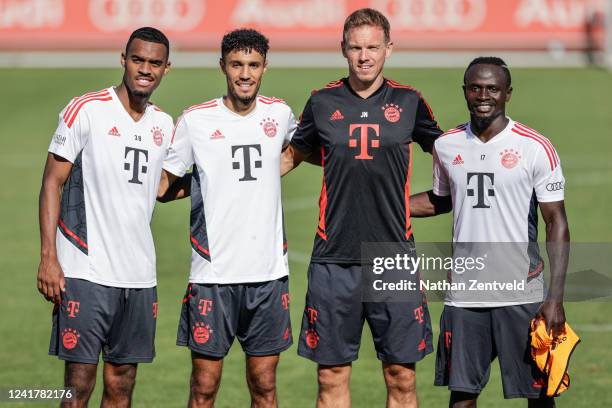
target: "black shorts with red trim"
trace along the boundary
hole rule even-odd
[[[530,355],[530,323],[541,303],[531,303],[522,305],[487,308],[468,308],[445,306],[440,321],[440,334],[437,351],[435,385],[448,386],[449,390],[476,394],[480,394],[489,380],[491,362],[498,356],[501,372],[504,398],[541,398],[546,396],[545,379]]]
[[[308,272],[308,287],[298,349],[299,355],[323,365],[339,365],[351,362],[358,358],[363,325],[366,320],[371,330],[378,359],[386,363],[415,363],[433,351],[431,322],[426,301],[414,302],[362,302],[362,265],[350,265],[311,263]]]
[[[177,345],[189,347],[193,352],[215,358],[222,358],[227,355],[235,338],[237,337],[245,353],[252,356],[262,356],[278,354],[291,346],[292,340],[289,306],[288,276],[276,280],[256,283],[232,284],[209,284],[189,283],[183,302],[177,336]]]
[[[157,312],[157,295],[156,288],[121,288],[104,286],[83,279],[65,278],[65,291],[62,295],[62,303],[54,308],[53,322],[49,353],[63,360],[80,363],[97,364],[101,352],[104,361],[117,364],[150,363],[155,355],[155,336]]]

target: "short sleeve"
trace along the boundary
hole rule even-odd
[[[320,140],[317,128],[316,127],[312,106],[312,96],[307,102],[294,135],[290,143],[298,150],[306,154],[310,154],[319,149],[320,145]]]
[[[564,200],[564,194],[565,182],[559,158],[554,148],[547,140],[544,145],[538,146],[538,150],[535,156],[532,172],[536,196],[539,202],[552,202]]]
[[[434,143],[436,140],[443,132],[438,125],[431,109],[422,96],[419,96],[419,99],[417,107],[415,122],[415,127],[413,131],[413,140],[419,144],[423,151],[431,153],[433,148]]]
[[[289,116],[287,126],[287,132],[284,139],[283,143],[283,147],[286,147],[291,141],[297,129],[297,122],[293,113],[290,108],[289,112]]]
[[[184,116],[178,119],[170,144],[168,148],[168,152],[163,164],[163,168],[169,172],[181,178],[194,163],[192,144],[189,136],[188,125]]]
[[[450,186],[447,170],[446,170],[441,162],[437,153],[434,144],[432,155],[433,153],[433,193],[436,195],[442,197],[451,195]]]
[[[73,100],[59,115],[58,125],[56,129],[48,149],[49,152],[57,155],[73,163],[88,141],[90,127],[88,117],[85,111],[81,110],[74,116],[69,116]]]

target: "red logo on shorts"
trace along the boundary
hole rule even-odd
[[[158,302],[154,302],[152,305],[153,315],[154,319],[157,319],[158,313]]]
[[[74,349],[77,346],[80,335],[78,333],[75,329],[69,329],[69,328],[62,331],[62,342],[65,349],[70,350]]]
[[[545,386],[545,383],[543,379],[541,378],[537,378],[532,385],[533,388],[541,388]]]
[[[386,104],[380,109],[384,110],[384,115],[387,120],[392,123],[397,123],[400,119],[401,113],[403,110],[398,105],[392,104]]]
[[[307,307],[306,310],[306,312],[309,317],[309,322],[310,324],[314,324],[314,323],[317,319],[318,312],[313,308],[311,307]]]
[[[267,136],[271,138],[275,136],[276,136],[278,123],[273,119],[268,117],[263,120],[260,124],[261,125],[263,130],[266,135]]]
[[[210,299],[200,299],[198,306],[198,308],[200,311],[200,315],[202,315],[206,316],[212,309],[213,301]]]
[[[162,129],[156,126],[151,129],[151,131],[153,138],[154,143],[158,146],[161,146],[163,142],[163,135]]]
[[[283,293],[282,296],[282,306],[284,310],[288,310],[290,302],[290,298],[288,293]]]
[[[414,313],[415,319],[420,323],[418,324],[423,324],[424,320],[423,318],[424,314],[423,306],[419,306],[419,307],[413,310],[413,315]]]
[[[193,337],[196,343],[200,344],[204,344],[208,342],[213,331],[210,326],[205,324],[201,322],[197,322],[193,327]]]
[[[78,301],[68,301],[68,304],[66,310],[69,314],[68,316],[69,318],[73,318],[77,315],[78,315],[80,308],[80,302]]]
[[[426,343],[424,339],[422,339],[419,344],[418,347],[418,351],[422,351],[426,349]]]
[[[309,329],[307,330],[306,331],[306,343],[309,348],[313,349],[317,347],[318,343],[318,342],[320,338],[315,329]]]
[[[501,159],[501,163],[505,168],[510,169],[514,168],[518,163],[520,158],[519,152],[512,149],[506,149],[502,152],[500,152]]]
[[[291,334],[289,328],[290,327],[287,327],[284,333],[283,338],[284,340],[288,340],[289,339]]]
[[[452,340],[452,333],[449,331],[445,331],[444,333],[445,347],[446,349],[450,349],[451,344]]]

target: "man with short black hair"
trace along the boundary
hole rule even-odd
[[[104,362],[104,390],[101,406],[130,407],[138,363],[152,361],[155,354],[154,343],[157,308],[155,250],[150,225],[163,161],[172,131],[172,118],[149,101],[151,95],[169,69],[169,41],[162,32],[150,27],[145,27],[133,32],[120,59],[125,73],[120,85],[74,98],[60,114],[58,126],[50,145],[40,193],[40,216],[41,258],[38,273],[38,289],[46,299],[55,303],[50,353],[65,361],[65,386],[75,388],[75,402],[71,406],[86,406],[94,388],[98,361],[101,351]]]
[[[178,120],[168,157],[164,163],[159,195],[164,200],[179,198],[187,192],[185,188],[174,188],[175,184],[182,185],[186,172],[193,167],[190,192],[192,201],[190,242],[192,249],[189,283],[183,302],[177,339],[177,345],[187,346],[191,350],[192,364],[189,405],[193,407],[213,407],[220,384],[223,360],[237,336],[246,356],[246,377],[253,407],[277,407],[276,370],[281,352],[289,348],[292,342],[289,308],[287,246],[284,231],[281,201],[280,152],[289,142],[296,128],[295,120],[290,108],[282,100],[257,94],[267,66],[268,39],[253,29],[239,29],[224,35],[221,45],[220,67],[227,81],[227,95],[188,108]]]
[[[318,407],[349,407],[351,403],[349,383],[352,362],[358,358],[363,324],[367,320],[373,335],[378,358],[381,362],[386,385],[388,407],[417,407],[415,365],[433,350],[430,318],[425,298],[419,292],[413,302],[362,302],[362,243],[396,242],[409,250],[415,250],[409,211],[409,196],[413,143],[417,142],[424,151],[431,152],[434,141],[442,133],[422,95],[412,87],[400,84],[383,76],[384,63],[392,51],[389,22],[383,13],[367,8],[355,11],[345,21],[341,46],[343,56],[347,59],[349,75],[328,85],[312,94],[306,105],[296,134],[283,155],[282,175],[321,152],[323,173],[319,220],[308,276],[308,288],[298,351],[300,355],[318,363]]]
[[[525,290],[515,290],[507,294],[487,293],[485,297],[475,294],[467,296],[455,290],[447,291],[440,325],[435,384],[448,386],[451,391],[450,407],[475,407],[478,396],[488,381],[491,363],[494,358],[499,358],[505,398],[528,398],[529,407],[553,407],[554,399],[546,397],[546,381],[530,356],[529,337],[530,323],[533,318],[544,320],[547,328],[555,337],[563,333],[565,320],[563,304],[564,284],[569,252],[569,233],[564,204],[564,179],[559,157],[550,141],[536,131],[506,116],[506,106],[512,95],[511,74],[504,61],[496,57],[480,57],[471,62],[465,72],[463,90],[470,117],[469,122],[448,131],[435,142],[433,191],[411,197],[411,214],[416,217],[432,216],[453,210],[453,243],[467,243],[472,248],[487,245],[486,252],[494,251],[495,246],[481,243],[496,243],[504,249],[503,266],[485,269],[488,276],[512,274],[525,284]],[[543,263],[537,247],[537,212],[538,206],[546,225],[546,237],[551,276],[550,287],[546,295],[543,277]],[[489,258],[488,265],[498,260]]]

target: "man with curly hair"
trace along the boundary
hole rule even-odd
[[[192,357],[190,407],[212,407],[220,384],[223,360],[236,336],[246,355],[246,376],[253,407],[277,407],[275,378],[279,355],[292,344],[289,308],[287,244],[285,238],[281,203],[280,158],[283,147],[288,144],[296,128],[296,122],[289,106],[279,99],[257,94],[267,66],[268,39],[253,29],[239,29],[226,34],[222,40],[220,66],[227,80],[227,95],[187,108],[179,119],[164,167],[159,195],[161,200],[175,199],[190,193],[192,201],[190,242],[192,247],[191,268],[188,288],[183,302],[177,344],[189,347]],[[185,189],[185,173],[192,167],[191,186]]]

